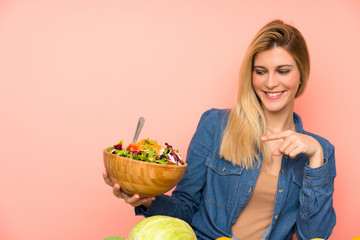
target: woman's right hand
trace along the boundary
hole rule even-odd
[[[148,208],[155,199],[155,197],[140,197],[138,194],[130,195],[121,190],[120,185],[116,183],[114,184],[109,177],[105,169],[103,172],[103,176],[105,183],[113,188],[113,194],[118,198],[124,199],[124,201],[134,207],[137,207],[142,205]]]

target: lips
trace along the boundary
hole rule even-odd
[[[276,99],[280,98],[285,91],[275,91],[277,92],[273,91],[271,92],[269,91],[264,91],[266,97],[270,99]]]

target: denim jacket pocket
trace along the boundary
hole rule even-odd
[[[292,170],[292,172],[291,176],[292,180],[289,186],[289,193],[286,199],[286,201],[282,211],[281,215],[291,221],[296,222],[296,219],[299,213],[299,196],[303,183],[303,174],[300,172]]]
[[[227,161],[222,158],[213,155],[209,155],[205,163],[208,168],[207,171],[207,178],[206,185],[204,189],[204,201],[208,204],[212,204],[217,207],[222,208],[228,211],[234,206],[235,197],[239,187],[240,179],[244,169],[239,166],[235,166],[230,162]]]
[[[301,189],[303,185],[303,174],[304,173],[300,172],[294,170],[292,171],[293,175],[293,183],[294,183],[300,187]]]

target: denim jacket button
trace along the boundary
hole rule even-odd
[[[286,159],[288,159],[288,156],[286,155],[283,157]]]
[[[279,189],[279,193],[283,193],[283,189]]]
[[[226,168],[224,167],[223,166],[222,172],[225,172]]]
[[[278,215],[276,215],[273,217],[277,220],[278,219]]]
[[[283,169],[281,169],[281,172],[284,173],[286,171]]]

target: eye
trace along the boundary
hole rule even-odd
[[[264,70],[254,70],[255,74],[259,75],[263,75],[267,72]]]
[[[277,71],[281,74],[286,74],[290,72],[290,70],[286,69],[281,69]]]

